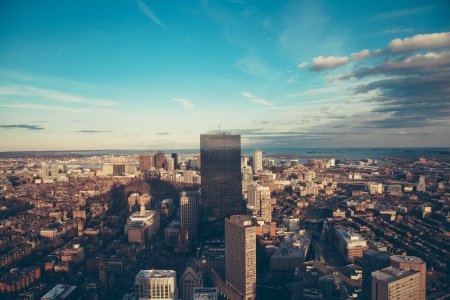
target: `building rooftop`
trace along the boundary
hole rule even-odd
[[[414,263],[418,264],[420,263],[424,263],[426,262],[422,259],[418,257],[412,256],[394,255],[390,257],[392,262],[393,261],[400,263]]]
[[[78,287],[76,286],[71,286],[62,284],[58,284],[42,297],[42,299],[46,300],[55,299],[64,299],[70,294]]]
[[[172,270],[140,270],[136,277],[139,278],[169,278],[176,277],[176,272]]]
[[[388,283],[407,277],[416,273],[418,273],[418,271],[409,270],[405,271],[391,266],[381,270],[373,272],[371,274],[373,278],[377,278],[377,280],[382,281]]]

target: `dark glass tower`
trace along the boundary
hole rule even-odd
[[[240,135],[215,134],[202,134],[200,137],[201,170],[202,202],[202,210],[203,214],[220,219],[223,219],[232,215],[241,214],[245,213],[242,198],[242,188],[240,163],[241,155],[241,139]]]

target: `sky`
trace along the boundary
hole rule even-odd
[[[450,147],[450,1],[375,1],[271,0],[260,1],[232,0],[226,1],[112,0],[42,1],[5,0],[0,2],[0,151],[42,150],[125,149],[190,149],[199,147],[199,134],[222,132],[241,134],[243,147],[279,148],[286,147]]]

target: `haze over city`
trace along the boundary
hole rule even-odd
[[[110,149],[198,149],[200,133],[223,131],[242,135],[242,147],[448,147],[450,139],[450,74],[450,5],[448,1],[263,1],[129,1],[1,1],[0,13],[0,151]]]

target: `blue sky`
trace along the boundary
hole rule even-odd
[[[409,147],[450,146],[450,3],[446,1],[253,1],[238,0],[220,1],[152,1],[148,0],[100,1],[33,1],[9,0],[0,3],[0,151],[19,150],[196,148],[199,144],[199,134],[218,130],[219,124],[224,131],[242,134],[243,145],[250,147]]]

